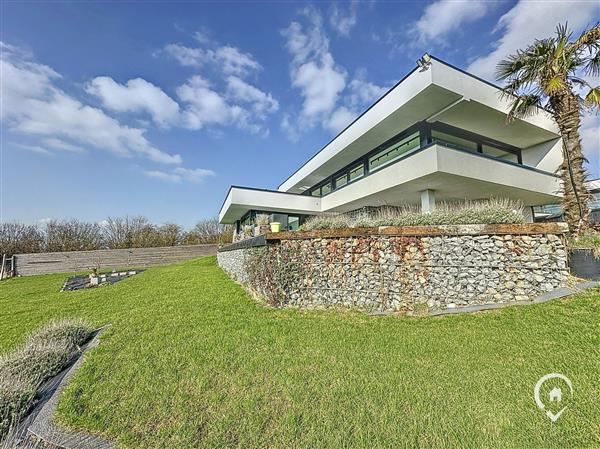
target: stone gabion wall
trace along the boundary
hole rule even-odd
[[[262,251],[277,252],[278,258],[287,258],[285,266],[296,276],[285,288],[282,304],[305,307],[326,306],[340,306],[357,308],[367,311],[429,311],[481,304],[531,300],[544,293],[565,286],[568,276],[567,255],[562,238],[554,233],[528,235],[393,236],[375,235],[352,237],[289,239],[264,247]],[[258,250],[253,248],[218,253],[218,263],[237,280],[252,287],[253,280],[248,277],[248,251]]]
[[[254,251],[266,251],[268,247],[263,247],[261,248],[247,248],[217,253],[217,264],[231,276],[234,280],[243,284],[249,284],[250,280],[248,272],[248,263],[249,255]]]

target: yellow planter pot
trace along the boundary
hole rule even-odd
[[[273,222],[271,223],[270,224],[271,232],[276,233],[276,232],[280,232],[281,224],[282,223],[277,222]]]

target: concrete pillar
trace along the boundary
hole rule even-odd
[[[421,212],[426,213],[431,213],[435,208],[435,191],[429,189],[421,191]]]

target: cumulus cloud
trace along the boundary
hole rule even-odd
[[[12,131],[44,139],[57,139],[49,141],[57,148],[58,141],[69,142],[76,145],[110,151],[118,155],[131,157],[136,156],[162,163],[175,164],[181,163],[181,157],[176,154],[170,154],[151,144],[145,136],[145,130],[124,125],[105,114],[102,110],[87,105],[60,89],[56,84],[59,74],[47,66],[36,62],[28,55],[11,46],[4,45],[0,62],[2,75],[1,84],[3,104],[1,120],[7,123]]]
[[[167,127],[177,123],[179,116],[179,105],[161,89],[153,84],[141,78],[132,79],[121,85],[108,76],[101,76],[93,79],[86,86],[86,92],[100,99],[103,106],[110,110],[118,112],[145,112],[151,115],[152,119],[158,126]]]
[[[214,56],[216,63],[220,65],[225,74],[229,74],[242,76],[262,69],[261,65],[255,60],[251,54],[245,53],[234,47],[227,45],[215,49]]]
[[[218,45],[207,39],[198,39],[199,42],[210,47],[188,47],[178,43],[172,43],[167,45],[160,51],[155,53],[155,57],[163,53],[173,58],[183,66],[199,67],[210,65],[220,68],[223,73],[241,76],[246,75],[261,70],[262,66],[254,58],[251,54],[242,51],[236,47],[229,45]]]
[[[558,24],[568,22],[569,27],[575,30],[580,30],[591,23],[594,17],[598,17],[600,13],[600,3],[584,1],[553,2],[549,8],[548,3],[520,0],[514,7],[501,17],[493,32],[501,34],[491,52],[474,60],[467,70],[491,81],[495,78],[496,65],[502,59],[513,53],[517,50],[530,44],[536,39],[544,38],[553,34]]]
[[[313,7],[306,7],[303,12],[308,22],[308,26],[304,26],[294,20],[282,33],[286,41],[286,46],[292,58],[290,73],[292,85],[299,90],[303,99],[303,104],[299,126],[304,127],[310,127],[327,118],[333,110],[341,93],[346,85],[346,72],[343,68],[336,64],[332,55],[329,50],[329,42],[323,30],[322,18],[319,12]]]
[[[213,171],[205,169],[187,169],[182,167],[178,167],[171,171],[153,170],[144,170],[143,172],[146,176],[168,182],[175,183],[181,183],[182,181],[186,181],[194,183],[199,183],[207,177],[216,175]]]
[[[494,2],[474,0],[437,0],[426,7],[422,15],[411,27],[411,31],[417,34],[419,43],[423,44],[436,43],[443,43],[445,38],[452,32],[460,29],[467,23],[475,21],[483,17],[495,6]]]
[[[338,3],[334,3],[331,8],[331,13],[329,17],[329,21],[332,28],[341,36],[348,37],[352,29],[357,24],[357,14],[358,0],[352,0],[348,5],[347,9],[342,8]]]
[[[194,36],[202,46],[196,48],[186,47],[180,44],[170,44],[164,47],[161,52],[175,58],[181,65],[202,68],[204,73],[194,75],[176,89],[177,97],[180,102],[180,124],[188,129],[199,130],[211,125],[234,126],[254,134],[268,135],[268,130],[265,125],[268,115],[277,111],[279,106],[277,100],[269,93],[261,90],[246,79],[260,71],[262,67],[251,54],[231,45],[221,45],[207,37],[205,32],[197,32]]]
[[[347,126],[355,119],[369,106],[382,96],[389,88],[380,86],[366,80],[366,71],[360,69],[348,85],[342,99],[342,105],[335,110],[327,123],[327,127],[333,132],[338,132],[342,130]]]
[[[212,55],[199,48],[191,48],[177,43],[173,43],[165,46],[162,50],[162,52],[173,58],[182,66],[199,67],[211,59]],[[160,55],[161,51],[155,53],[155,56]]]
[[[306,25],[294,20],[282,33],[286,41],[286,46],[291,57],[290,74],[292,86],[299,90],[302,100],[302,110],[297,117],[287,112],[282,119],[281,126],[291,140],[296,141],[303,131],[319,124],[326,130],[337,132],[346,127],[360,112],[383,94],[386,89],[366,80],[366,71],[360,69],[351,80],[347,82],[348,75],[344,67],[336,63],[329,47],[329,41],[324,30],[322,17],[315,7],[307,7],[302,12]]]
[[[220,94],[213,90],[209,82],[199,75],[191,77],[185,84],[177,88],[177,92],[178,96],[183,102],[187,103],[187,107],[183,114],[186,126],[191,129],[200,129],[209,124],[225,124],[231,121],[231,108]]]

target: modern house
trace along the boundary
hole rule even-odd
[[[433,210],[437,201],[455,201],[505,197],[521,200],[528,208],[529,220],[533,221],[533,206],[556,203],[559,199],[560,183],[554,172],[561,162],[561,145],[558,130],[548,113],[541,109],[529,117],[508,123],[509,102],[499,94],[501,88],[426,54],[414,69],[291,175],[275,190],[231,186],[219,213],[220,223],[241,225],[251,222],[258,213],[271,214],[271,220],[281,222],[283,229],[296,230],[306,216],[330,212],[348,212],[369,206],[419,204],[424,211]]]

